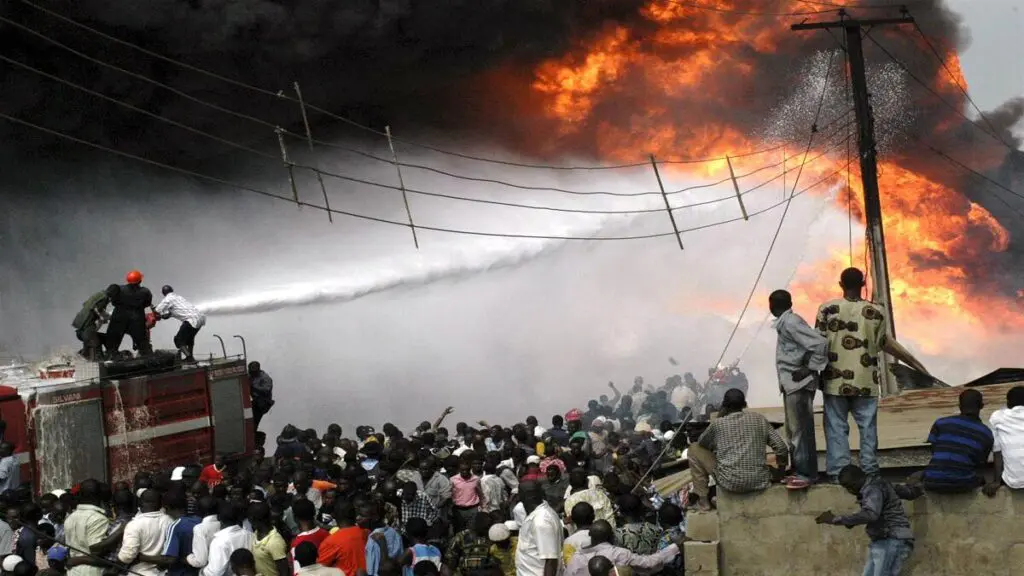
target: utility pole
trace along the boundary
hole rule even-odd
[[[826,30],[841,28],[844,32],[858,132],[859,152],[867,232],[871,257],[871,274],[873,281],[872,301],[882,306],[886,313],[889,335],[896,338],[878,185],[877,157],[872,110],[866,76],[861,32],[863,28],[887,25],[912,24],[915,20],[904,13],[902,17],[859,20],[847,18],[845,10],[840,9],[840,21],[818,22],[805,22],[791,26],[793,31],[810,30]],[[881,391],[884,396],[899,394],[898,384],[888,369],[888,362],[884,355],[880,360]]]

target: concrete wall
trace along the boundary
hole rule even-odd
[[[841,527],[816,525],[813,518],[825,510],[845,514],[857,510],[856,499],[839,486],[823,485],[804,491],[790,491],[780,486],[753,495],[719,494],[718,504],[720,573],[727,576],[861,575],[869,541],[862,526],[851,530]],[[920,576],[1019,576],[1024,574],[1024,492],[1012,493],[1004,487],[995,498],[989,499],[979,491],[973,494],[951,496],[927,494],[914,502],[904,502],[916,536],[916,545],[905,573]]]

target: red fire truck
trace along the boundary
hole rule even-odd
[[[7,424],[5,439],[15,444],[23,481],[30,478],[39,493],[59,488],[66,489],[86,477],[113,482],[131,479],[137,471],[171,468],[180,465],[211,462],[216,454],[243,455],[254,451],[254,431],[246,362],[243,357],[215,359],[183,366],[172,353],[158,353],[151,357],[98,363],[75,359],[41,366],[15,365],[0,368],[0,415]]]

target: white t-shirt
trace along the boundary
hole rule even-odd
[[[1002,479],[1007,486],[1012,489],[1024,489],[1024,406],[1018,406],[1013,408],[1006,408],[995,411],[990,418],[990,427],[993,433],[994,439],[993,451],[1002,453],[1004,468]]]
[[[527,516],[520,528],[519,539],[516,554],[516,562],[517,576],[544,576],[545,561],[553,559],[559,562],[558,573],[562,571],[561,560],[563,541],[563,529],[561,520],[558,515],[547,503],[543,502],[531,513]]]

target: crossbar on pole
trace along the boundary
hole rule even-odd
[[[735,191],[737,200],[743,217],[745,221],[749,220],[748,212],[745,207],[740,189],[732,166],[730,157],[726,155],[727,164]]]
[[[297,96],[306,133],[310,152],[314,151],[313,139],[305,105],[301,90],[297,81],[292,84]],[[316,175],[322,191],[329,223],[333,223],[333,215],[330,206],[328,194],[321,174],[319,170],[315,170]]]
[[[295,203],[301,209],[297,188],[294,177],[294,167],[289,158],[283,135],[283,130],[278,126],[275,131],[278,139],[283,161],[288,171],[289,182],[292,190]]]
[[[669,202],[667,196],[656,162],[655,156],[651,153],[650,157],[651,163],[665,204],[666,210],[670,219],[680,250],[685,250],[681,239],[681,234],[678,228]]]
[[[393,143],[390,127],[386,125],[385,130],[390,150],[392,154],[402,194],[403,200],[409,221],[415,246],[418,251],[419,248],[418,240],[415,226],[411,212],[400,164]]]

